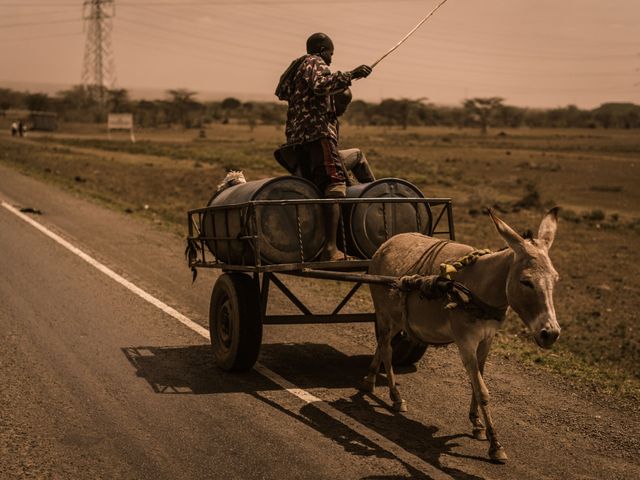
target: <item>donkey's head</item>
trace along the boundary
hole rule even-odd
[[[559,277],[548,255],[548,251],[553,242],[557,227],[557,206],[547,213],[540,224],[537,237],[532,239],[524,239],[503,221],[490,212],[497,229],[514,253],[514,260],[509,271],[506,287],[506,292],[508,303],[521,318],[532,333],[537,344],[544,348],[550,348],[559,336],[561,330],[557,321],[553,300],[553,289]]]

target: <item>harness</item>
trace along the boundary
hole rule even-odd
[[[418,291],[421,299],[434,300],[444,298],[447,302],[444,308],[448,310],[459,308],[478,319],[503,321],[505,317],[508,306],[498,307],[489,305],[472,292],[463,284],[453,279],[454,274],[476,262],[478,258],[494,252],[488,249],[481,249],[473,251],[457,260],[440,264],[440,274],[427,276],[416,274],[402,276],[392,285],[400,294],[404,303],[403,314],[403,323],[406,327],[408,335],[416,339],[420,339],[412,330],[408,318],[408,294],[413,291]],[[414,265],[412,269],[419,264],[424,264],[425,257],[430,253],[429,249]]]
[[[476,262],[479,257],[492,253],[494,253],[489,249],[479,249],[473,251],[457,260],[450,263],[444,263],[440,264],[440,276],[452,280],[452,276],[460,270],[467,266],[472,264]]]

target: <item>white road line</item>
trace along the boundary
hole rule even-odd
[[[396,456],[400,460],[436,480],[443,479],[453,479],[450,476],[367,427],[308,392],[296,386],[260,363],[256,363],[255,370],[291,394],[307,403],[312,403],[322,411]],[[161,310],[204,338],[209,339],[209,331],[168,305],[126,279],[84,252],[66,240],[4,201],[0,201],[2,206],[103,273],[134,293]]]
[[[100,271],[108,276],[134,293],[174,318],[192,330],[209,340],[209,331],[193,321],[129,281],[106,266],[93,258],[58,235],[2,200],[2,206],[10,211],[70,251],[75,254]]]

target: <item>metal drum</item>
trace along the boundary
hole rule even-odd
[[[380,245],[393,236],[404,232],[417,232],[425,234],[430,233],[432,220],[431,211],[425,203],[363,203],[344,206],[343,213],[345,220],[345,232],[348,254],[367,259],[371,258]],[[385,178],[369,183],[354,185],[347,188],[347,198],[424,198],[423,194],[416,186],[405,180],[394,178]]]
[[[301,261],[300,235],[304,254],[304,261],[309,261],[318,255],[324,244],[324,229],[322,209],[321,205],[299,205],[297,214],[300,220],[300,233],[296,219],[296,205],[255,206],[256,219],[250,218],[248,207],[211,210],[204,214],[202,222],[202,233],[204,237],[225,238],[217,240],[206,240],[209,250],[222,262],[238,265],[255,265],[257,261],[254,249],[256,241],[239,240],[239,237],[256,235],[260,240],[260,259],[263,264],[295,263]],[[213,197],[208,206],[225,206],[261,200],[315,199],[320,198],[320,193],[312,183],[300,177],[286,176],[249,182],[229,187]]]

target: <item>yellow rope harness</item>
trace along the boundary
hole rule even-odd
[[[449,302],[443,307],[449,310],[461,307],[477,318],[483,318],[500,320],[504,319],[506,307],[494,307],[486,304],[476,297],[463,285],[453,280],[452,276],[465,267],[474,263],[482,256],[493,253],[491,249],[477,249],[452,262],[440,264],[440,276],[406,275],[398,279],[394,287],[398,289],[403,304],[402,321],[408,334],[415,339],[420,339],[412,330],[408,318],[408,295],[411,290],[419,290],[421,298],[431,299],[443,297]]]
[[[452,280],[453,275],[463,268],[476,262],[479,257],[492,253],[494,253],[489,249],[477,249],[453,262],[440,264],[440,276],[447,279]]]

